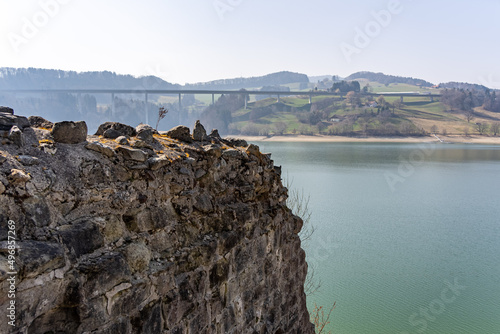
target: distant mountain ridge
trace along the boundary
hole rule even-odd
[[[293,83],[298,83],[309,84],[309,77],[305,74],[286,71],[282,71],[278,72],[256,77],[244,78],[221,79],[207,82],[191,84],[187,84],[183,87],[186,89],[232,89],[251,88],[267,86],[276,86]]]
[[[430,87],[434,86],[434,84],[424,80],[410,77],[403,77],[399,76],[387,75],[382,73],[378,73],[366,71],[360,71],[362,72],[357,72],[350,75],[344,80],[350,81],[358,79],[366,79],[370,81],[378,82],[386,85],[398,83],[414,85],[425,87]]]
[[[26,68],[9,68],[5,67],[0,69],[0,89],[135,89],[139,90],[144,89],[179,89],[182,87],[177,84],[172,84],[154,76],[135,77],[131,75],[122,75],[107,71],[78,72],[48,69]]]

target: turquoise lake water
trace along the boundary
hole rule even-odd
[[[500,146],[447,144],[302,143],[257,142],[263,152],[271,152],[276,165],[282,165],[284,178],[291,179],[295,188],[310,196],[311,222],[316,229],[310,240],[303,244],[310,266],[315,267],[315,278],[322,282],[320,290],[307,298],[310,310],[316,304],[328,307],[335,301],[337,306],[332,313],[328,329],[336,334],[379,333],[500,334]]]

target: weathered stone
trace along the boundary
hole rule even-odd
[[[170,164],[170,159],[164,155],[160,155],[162,156],[157,156],[149,158],[147,162],[150,169],[154,171],[159,169],[169,164]]]
[[[221,138],[217,129],[213,129],[209,135],[210,138],[213,139],[218,139],[220,140]]]
[[[93,151],[98,152],[108,157],[112,157],[115,156],[115,151],[110,147],[101,143],[97,142],[90,142],[84,147],[86,148]]]
[[[58,142],[68,144],[75,144],[86,141],[87,137],[87,124],[83,121],[74,122],[72,121],[65,121],[61,122],[56,122],[52,128],[51,133],[55,141]]]
[[[106,122],[102,124],[101,124],[95,134],[96,135],[102,136],[106,130],[111,129],[118,131],[121,135],[129,137],[132,137],[136,135],[136,130],[132,127],[131,126],[116,122]]]
[[[9,131],[14,125],[18,127],[22,130],[25,128],[30,126],[30,124],[27,118],[23,116],[19,116],[4,112],[0,112],[0,131]]]
[[[259,146],[252,144],[251,144],[247,147],[246,152],[247,154],[255,156],[260,157],[261,153],[260,152]]]
[[[136,131],[137,133],[136,137],[145,142],[152,142],[154,138],[153,137],[154,132],[155,134],[155,130],[150,126],[146,124],[141,124],[136,127]]]
[[[25,140],[24,141],[24,136],[22,132],[17,125],[13,125],[10,130],[8,136],[9,139],[15,144],[19,147],[20,147],[24,146]]]
[[[179,125],[179,126],[175,127],[172,129],[166,132],[166,136],[177,140],[189,143],[193,141],[190,135],[190,130],[188,127]]]
[[[198,141],[205,141],[209,140],[205,129],[199,120],[198,119],[195,123],[194,129],[193,132],[193,140]]]
[[[222,141],[231,146],[240,147],[244,147],[248,146],[248,144],[245,140],[237,138],[226,138]]]
[[[65,225],[60,227],[59,231],[62,241],[66,246],[77,258],[81,256],[92,252],[103,246],[104,242],[103,236],[100,233],[98,228],[95,223],[85,221],[83,222],[77,223],[70,225]]]
[[[102,137],[110,139],[115,139],[123,135],[122,134],[122,133],[112,128],[108,128],[110,129],[105,130]]]
[[[31,125],[31,127],[47,129],[52,129],[54,123],[47,120],[40,116],[29,116],[28,119]]]
[[[120,136],[115,139],[115,140],[118,144],[123,145],[129,145],[129,139],[128,141],[127,137],[123,136]]]
[[[142,271],[148,267],[151,258],[151,254],[149,249],[145,245],[141,243],[133,243],[126,247],[125,252],[125,256],[130,268],[134,271]]]
[[[2,164],[8,159],[6,157],[0,154],[0,164]]]
[[[10,183],[15,186],[19,185],[23,185],[32,178],[24,171],[17,169],[12,169],[10,174],[8,178],[9,178]]]
[[[4,106],[0,106],[0,111],[1,113],[5,113],[13,115],[14,114],[14,110],[12,108]]]
[[[0,194],[3,194],[4,193],[6,189],[3,183],[1,181],[0,184]]]
[[[122,155],[125,159],[130,160],[141,162],[145,162],[148,158],[148,155],[143,151],[139,149],[135,149],[127,147],[121,146],[120,146],[116,148],[116,151]]]
[[[35,277],[45,272],[54,270],[65,266],[64,249],[60,244],[37,241],[23,241],[18,243],[19,248],[18,265],[19,266],[21,275],[28,278],[31,277]]]
[[[17,157],[17,160],[26,166],[30,166],[39,164],[40,160],[36,157],[25,155],[21,155]]]

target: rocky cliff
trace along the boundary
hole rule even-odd
[[[85,122],[63,122],[54,124],[37,117],[23,118],[4,108],[0,112],[0,312],[0,333],[313,333],[306,307],[303,288],[307,267],[298,234],[303,222],[286,207],[287,190],[282,186],[279,168],[275,167],[268,154],[262,154],[257,147],[238,140],[222,140],[215,131],[208,136],[199,122],[191,135],[189,128],[179,127],[160,134],[145,124],[135,128],[117,123],[104,123],[95,135],[88,136]],[[15,326],[8,325],[13,313]],[[15,312],[8,310],[14,300]],[[9,254],[14,243],[16,251]]]

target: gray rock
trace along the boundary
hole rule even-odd
[[[205,129],[198,119],[195,123],[194,129],[193,132],[193,137],[194,141],[205,141],[209,140]]]
[[[40,161],[38,161],[40,160],[36,157],[25,155],[21,155],[17,157],[18,161],[27,166],[38,165]]]
[[[148,165],[150,169],[154,171],[159,169],[171,163],[167,156],[161,155],[163,156],[158,156],[152,157],[148,159]]]
[[[213,139],[218,139],[220,140],[221,138],[217,129],[213,129],[209,135],[210,138]]]
[[[115,139],[115,140],[118,144],[123,145],[129,145],[129,139],[128,141],[127,137],[123,136],[120,136]]]
[[[146,124],[141,124],[136,127],[137,137],[138,138],[143,141],[148,142],[148,143],[153,141],[154,140],[153,135],[155,131],[152,127]]]
[[[25,277],[35,277],[45,272],[54,270],[65,266],[64,251],[62,245],[54,243],[50,243],[38,241],[23,241],[18,243],[19,249],[19,266],[21,275]]]
[[[64,121],[62,122],[56,122],[52,128],[51,133],[55,141],[60,143],[71,144],[75,144],[80,143],[86,141],[87,137],[87,124],[83,121],[74,122],[72,121]]]
[[[23,116],[18,116],[8,113],[4,112],[0,112],[0,131],[8,131],[14,126],[16,126],[22,130],[25,128],[30,126],[30,124],[27,118]]]
[[[0,155],[0,164],[2,164],[8,159],[6,157],[1,154]]]
[[[122,134],[122,133],[112,128],[110,128],[105,131],[104,130],[103,137],[106,138],[111,139],[115,139],[123,135]]]
[[[28,119],[31,125],[31,127],[39,128],[52,129],[54,123],[47,120],[42,117],[38,116],[29,116]]]
[[[90,221],[82,221],[74,224],[61,226],[59,232],[63,243],[65,244],[69,251],[73,253],[77,258],[81,256],[92,252],[103,246],[104,242],[104,238],[100,233],[96,224]]]
[[[189,143],[193,141],[190,135],[190,130],[189,128],[185,126],[180,125],[176,127],[168,131],[167,130],[166,136],[170,137],[170,138]]]
[[[122,146],[118,146],[115,150],[122,155],[125,159],[130,160],[141,162],[145,162],[148,158],[148,154],[147,154],[143,151],[139,149],[135,149],[127,147]]]
[[[24,136],[22,132],[17,125],[13,125],[9,132],[8,137],[13,143],[20,147],[24,146],[25,141],[24,140]]]
[[[248,144],[245,140],[237,138],[227,138],[223,139],[223,142],[231,146],[236,147],[244,147],[248,146]]]
[[[12,108],[4,106],[0,106],[0,111],[1,113],[5,113],[13,115],[14,114],[14,110]]]
[[[97,142],[89,142],[85,147],[90,150],[92,150],[100,153],[106,156],[111,158],[112,157],[115,155],[115,151],[110,147],[101,143]]]
[[[106,122],[102,124],[101,124],[95,134],[96,135],[102,136],[106,130],[111,129],[118,131],[121,135],[125,136],[132,137],[136,135],[136,130],[132,127],[128,125],[117,122]]]

